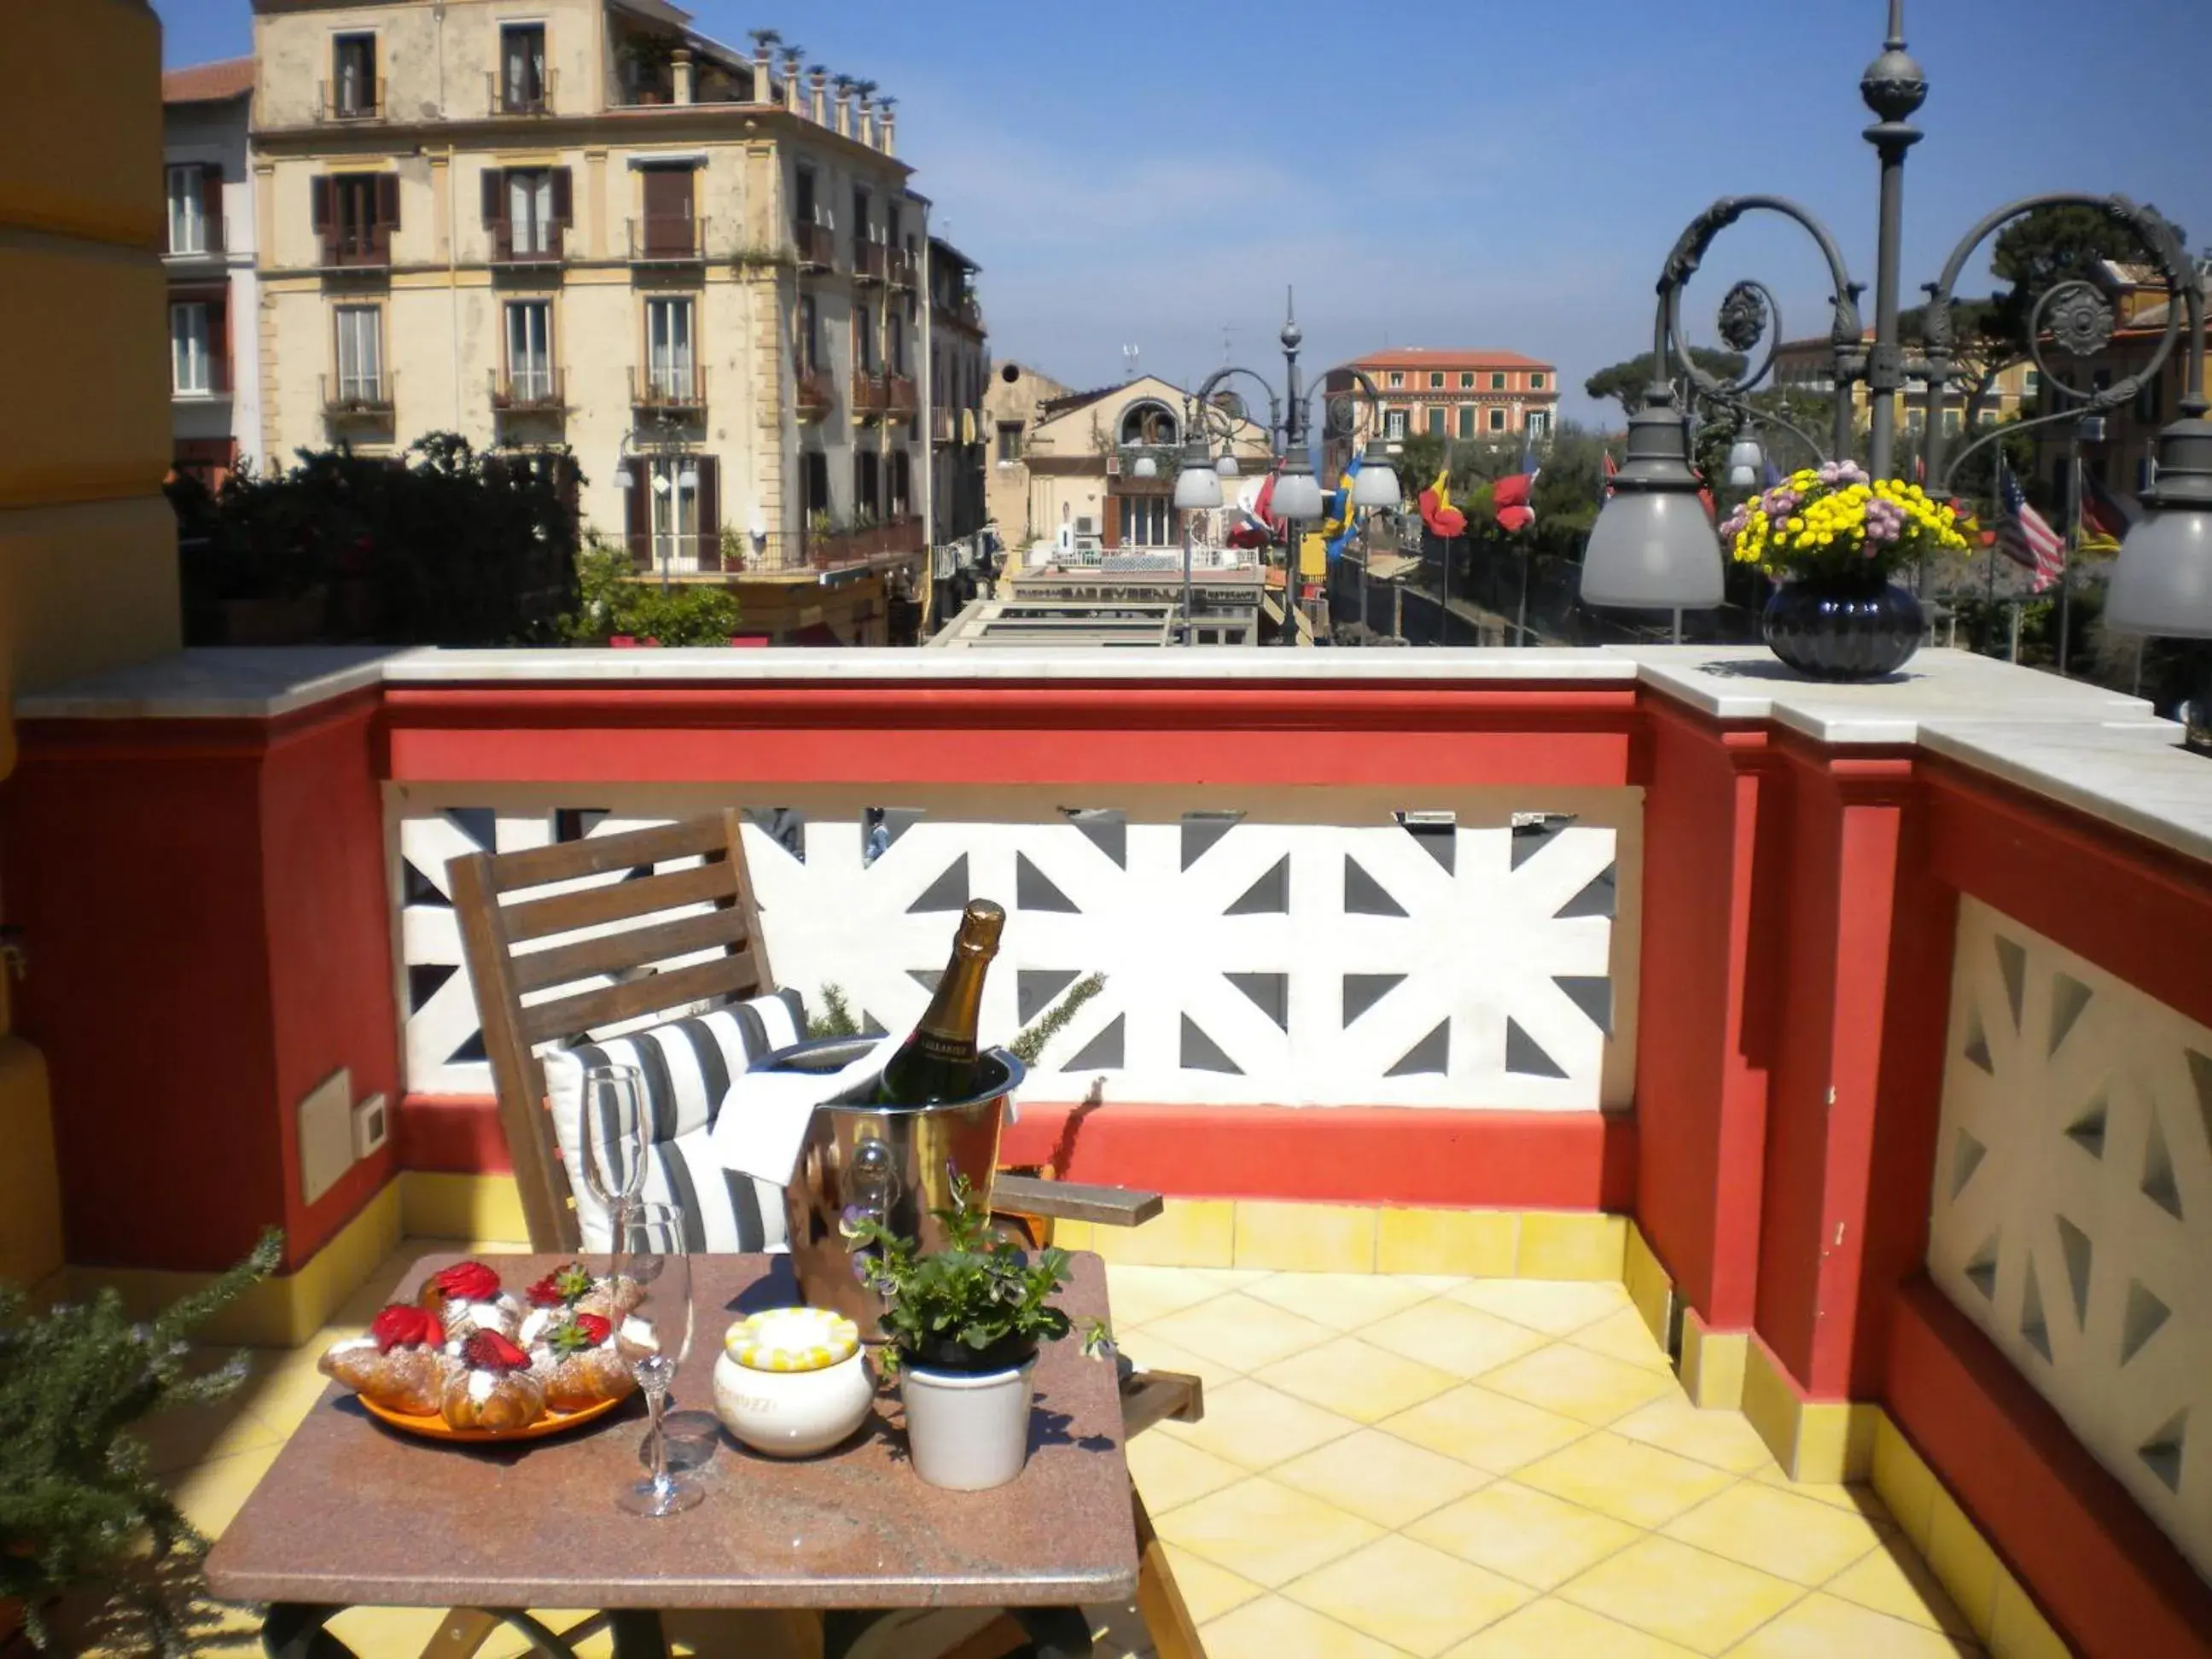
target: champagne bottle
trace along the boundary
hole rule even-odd
[[[978,1017],[985,975],[997,950],[1005,920],[1003,908],[989,901],[976,900],[966,906],[953,950],[928,1007],[911,1035],[894,1053],[882,1071],[874,1097],[877,1103],[916,1105],[969,1098],[975,1091]]]

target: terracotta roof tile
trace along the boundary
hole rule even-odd
[[[248,56],[166,70],[161,82],[164,104],[224,101],[248,95],[253,88],[255,71],[254,59]]]

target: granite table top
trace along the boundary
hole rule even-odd
[[[216,1595],[240,1601],[337,1605],[699,1608],[702,1607],[1060,1607],[1126,1599],[1134,1593],[1138,1562],[1115,1372],[1071,1339],[1045,1348],[1038,1364],[1029,1462],[1013,1484],[984,1493],[948,1492],[922,1484],[908,1462],[896,1390],[879,1393],[872,1419],[840,1451],[793,1462],[759,1457],[723,1435],[712,1462],[698,1472],[707,1500],[677,1516],[647,1521],[617,1510],[617,1492],[641,1477],[641,1399],[572,1434],[502,1448],[422,1442],[379,1423],[336,1383],[326,1389],[210,1553],[206,1571]],[[801,1301],[785,1256],[721,1255],[695,1258],[697,1336],[672,1391],[671,1408],[712,1409],[710,1377],[726,1324],[748,1312]],[[1104,1269],[1095,1255],[1079,1254],[1061,1304],[1079,1321],[1107,1313]],[[526,1284],[571,1257],[499,1256],[495,1263],[510,1288]],[[458,1257],[424,1261],[397,1294],[410,1297],[422,1277]]]

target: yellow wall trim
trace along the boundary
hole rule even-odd
[[[1865,1402],[1806,1401],[1765,1346],[1753,1333],[1747,1338],[1741,1407],[1786,1473],[1797,1480],[1829,1484],[1865,1480],[1870,1474],[1879,1407]]]

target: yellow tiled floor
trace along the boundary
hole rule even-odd
[[[1156,1427],[1129,1448],[1132,1469],[1212,1659],[1669,1659],[1730,1654],[1744,1659],[1944,1659],[1978,1653],[1967,1622],[1869,1488],[1800,1486],[1787,1480],[1741,1417],[1690,1407],[1618,1284],[1114,1266],[1109,1272],[1121,1346],[1139,1363],[1200,1372],[1209,1389],[1204,1422]],[[326,1343],[362,1327],[416,1255],[447,1247],[425,1242],[402,1249],[307,1350],[256,1355],[252,1379],[233,1400],[160,1428],[155,1449],[189,1514],[211,1534],[226,1523],[322,1389],[313,1359]],[[368,1659],[418,1653],[436,1618],[423,1609],[349,1613],[343,1633]],[[1104,1655],[1149,1654],[1129,1609],[1099,1609]]]

